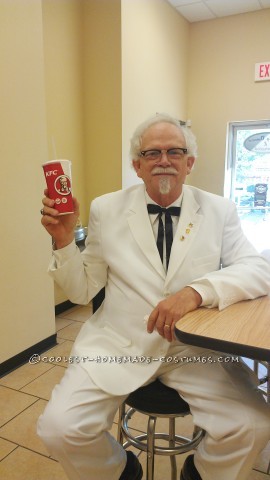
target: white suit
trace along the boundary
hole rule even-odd
[[[268,263],[259,256],[242,233],[235,207],[229,200],[210,194],[189,186],[184,186],[181,214],[172,247],[169,266],[166,274],[160,259],[146,207],[144,186],[140,185],[97,198],[92,203],[86,248],[82,254],[72,245],[60,251],[60,262],[51,261],[50,273],[72,302],[86,305],[105,285],[106,293],[104,304],[84,325],[76,340],[72,354],[78,358],[89,357],[80,363],[99,390],[115,396],[123,396],[155,377],[164,374],[160,361],[138,362],[108,362],[109,357],[127,358],[150,357],[158,358],[166,356],[167,352],[187,354],[187,347],[175,341],[170,344],[155,331],[151,334],[147,333],[144,319],[161,300],[189,285],[198,286],[201,292],[210,287],[214,300],[211,306],[217,305],[222,309],[238,301],[268,294],[270,290],[270,272]],[[233,391],[241,381],[241,367],[218,365],[212,369],[211,379],[207,380],[202,366],[195,363],[178,370],[174,369],[170,381],[164,377],[164,381],[178,389],[189,403],[197,424],[209,428],[206,413],[211,414],[202,403],[197,403],[198,394],[197,390],[190,394],[193,386],[186,387],[184,368],[190,378],[194,375],[193,383],[212,400],[211,412],[216,410],[218,390],[223,400],[227,393],[223,386],[231,374],[227,389]],[[224,422],[220,422],[220,416],[226,415],[226,399],[217,417],[213,416],[211,435],[199,446],[197,467],[203,479],[236,480],[244,478],[259,450],[252,456],[249,452],[250,461],[248,466],[243,467],[243,458],[239,459],[236,467],[231,460],[225,460],[233,466],[216,476],[215,467],[220,471],[218,461],[212,471],[207,462],[214,463],[209,456],[209,447],[216,459],[222,450],[222,435],[230,435]],[[261,400],[254,396],[247,401],[249,378],[243,391],[247,408],[258,412],[257,422],[260,439],[256,438],[258,449],[262,448],[269,434],[269,413]],[[239,412],[232,415],[233,419],[240,418],[239,413],[243,406],[238,388],[237,396]],[[76,476],[72,472],[70,479],[92,479],[88,469],[86,475]],[[246,435],[240,438],[234,431],[235,450]],[[119,478],[119,470],[106,474],[113,480]],[[197,377],[206,379],[202,385]],[[228,398],[228,410],[233,410]],[[255,436],[247,442],[253,445]],[[199,351],[190,347],[190,353]],[[42,436],[48,438],[49,434],[43,432]],[[237,429],[241,431],[242,425],[238,424]],[[224,469],[224,457],[221,462]],[[100,473],[96,478],[103,478]],[[226,373],[222,380],[224,369]]]
[[[143,318],[150,313],[160,300],[193,282],[212,286],[216,293],[220,309],[241,300],[268,294],[270,290],[270,279],[269,268],[265,260],[260,258],[241,232],[235,208],[230,201],[184,185],[182,209],[172,248],[169,267],[166,275],[159,256],[148,215],[145,201],[144,186],[136,186],[129,189],[102,196],[93,201],[90,215],[89,234],[86,244],[86,248],[81,256],[78,250],[71,259],[60,268],[52,271],[53,276],[74,303],[85,304],[106,284],[106,297],[104,306],[86,323],[77,339],[73,353],[79,356],[141,356],[164,356],[170,344],[156,332],[149,335]],[[134,363],[127,369],[125,364],[114,364],[90,362],[85,361],[82,366],[90,371],[93,379],[104,390],[114,394],[125,394],[136,388],[149,378],[159,366],[156,362],[145,365]],[[116,369],[119,381],[112,374],[112,369]]]

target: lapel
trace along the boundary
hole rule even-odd
[[[153,232],[146,206],[145,195],[145,189],[144,185],[141,185],[135,190],[133,199],[128,212],[128,221],[130,229],[134,238],[141,250],[161,277],[165,280],[166,276],[166,273],[160,259]]]
[[[165,285],[167,285],[178,271],[180,266],[188,252],[198,231],[201,222],[204,217],[198,213],[200,206],[195,199],[192,190],[188,187],[184,185],[184,192],[181,213],[176,233],[175,234],[172,246],[169,265],[166,278]]]

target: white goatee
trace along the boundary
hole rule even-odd
[[[159,179],[159,190],[160,194],[166,195],[164,194],[169,194],[171,190],[171,186],[170,179],[171,178],[165,177]]]

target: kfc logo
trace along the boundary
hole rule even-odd
[[[58,172],[56,171],[58,170],[54,170],[50,171],[47,171],[46,173],[46,177],[48,177],[52,175],[56,176]]]
[[[71,182],[68,176],[66,175],[61,175],[57,177],[54,183],[55,190],[56,190],[59,195],[69,195],[71,192]]]

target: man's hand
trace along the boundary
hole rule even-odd
[[[55,244],[56,248],[59,249],[64,247],[71,243],[74,238],[74,230],[76,226],[79,215],[79,204],[77,200],[73,196],[74,213],[65,215],[59,215],[58,210],[54,208],[54,201],[48,197],[48,191],[46,188],[44,192],[45,196],[42,201],[43,205],[43,215],[41,221],[42,224],[49,234],[53,237]]]
[[[201,295],[191,287],[185,287],[185,288],[163,300],[157,305],[150,315],[147,324],[147,329],[148,333],[152,333],[155,328],[158,332],[158,333],[170,342],[175,338],[174,331],[175,323],[187,313],[194,310],[200,306],[202,301]]]

